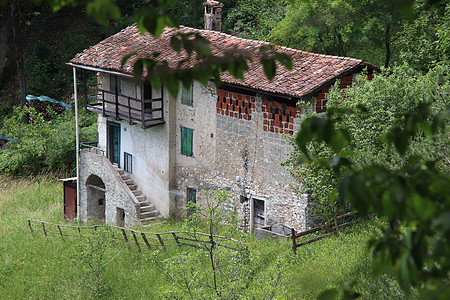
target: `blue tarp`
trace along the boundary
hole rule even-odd
[[[16,138],[12,137],[12,138],[7,137],[9,136],[0,135],[0,140],[8,141],[12,140],[10,141],[15,142],[17,141]]]
[[[71,105],[65,103],[61,101],[58,101],[47,96],[39,96],[39,97],[31,95],[27,95],[25,99],[29,102],[33,100],[44,101],[44,102],[46,101],[58,104],[66,110],[71,108]]]

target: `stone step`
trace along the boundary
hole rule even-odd
[[[137,196],[143,195],[142,191],[140,190],[133,190],[132,192],[134,196],[136,196],[137,199]]]
[[[125,183],[125,184],[129,185],[133,185],[136,183],[130,178],[123,180]]]
[[[131,185],[128,185],[128,188],[132,191],[138,190],[137,189],[137,185],[133,184],[129,184]]]
[[[140,205],[144,205],[148,203],[146,199],[146,196],[144,195],[137,195],[139,196],[135,196],[136,200],[138,201]]]
[[[141,213],[145,212],[154,211],[156,209],[154,205],[152,204],[147,203],[143,203],[142,205],[141,203],[140,209]]]
[[[145,212],[141,212],[139,215],[139,219],[141,220],[153,217],[156,217],[160,215],[159,211],[155,210],[151,211]]]
[[[143,219],[141,217],[140,222],[143,223],[147,223],[155,220],[159,220],[159,221],[163,220],[163,217],[160,215],[159,215],[155,217],[150,217]]]

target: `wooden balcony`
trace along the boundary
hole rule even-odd
[[[105,117],[113,117],[117,120],[124,120],[128,121],[130,125],[137,124],[145,128],[156,126],[165,123],[164,118],[164,103],[162,93],[160,98],[150,99],[139,99],[129,96],[105,90],[96,87],[94,92],[87,95],[86,110],[101,114]]]

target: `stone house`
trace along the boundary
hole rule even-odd
[[[178,33],[197,33],[210,42],[213,53],[220,55],[221,51],[235,49],[258,50],[265,42],[240,38],[214,30],[203,30],[186,27],[168,28],[156,39],[149,35],[142,35],[134,24],[77,55],[67,64],[78,70],[97,73],[98,83],[93,97],[85,93],[87,111],[98,112],[98,145],[86,145],[80,152],[80,195],[78,213],[82,221],[92,218],[104,219],[107,223],[128,225],[161,217],[187,216],[186,202],[201,202],[204,196],[202,190],[226,189],[232,196],[224,209],[234,210],[241,217],[243,230],[280,223],[302,230],[307,226],[306,209],[308,203],[307,196],[299,194],[291,187],[292,179],[287,169],[278,164],[284,160],[291,147],[284,137],[293,135],[299,126],[301,109],[296,105],[299,100],[307,101],[316,112],[326,111],[325,96],[330,85],[339,79],[343,88],[352,84],[355,75],[365,68],[371,72],[374,66],[357,59],[317,54],[279,46],[273,48],[292,57],[294,67],[291,71],[279,66],[274,80],[268,81],[257,58],[251,62],[243,80],[236,79],[227,74],[221,74],[222,86],[216,87],[212,82],[206,85],[195,82],[190,89],[184,89],[175,100],[164,87],[152,88],[144,78],[138,83],[132,76],[132,62],[121,67],[122,58],[131,52],[143,55],[159,52],[158,59],[174,66],[187,56],[184,52],[178,53],[170,47],[171,38]],[[206,28],[217,5],[217,1],[207,1],[205,9],[213,9],[213,13],[205,13]],[[213,25],[220,30],[220,19]]]

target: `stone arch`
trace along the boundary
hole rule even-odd
[[[86,179],[87,203],[87,217],[91,219],[101,220],[103,221],[105,220],[106,190],[105,185],[102,179],[96,175],[92,174]]]

